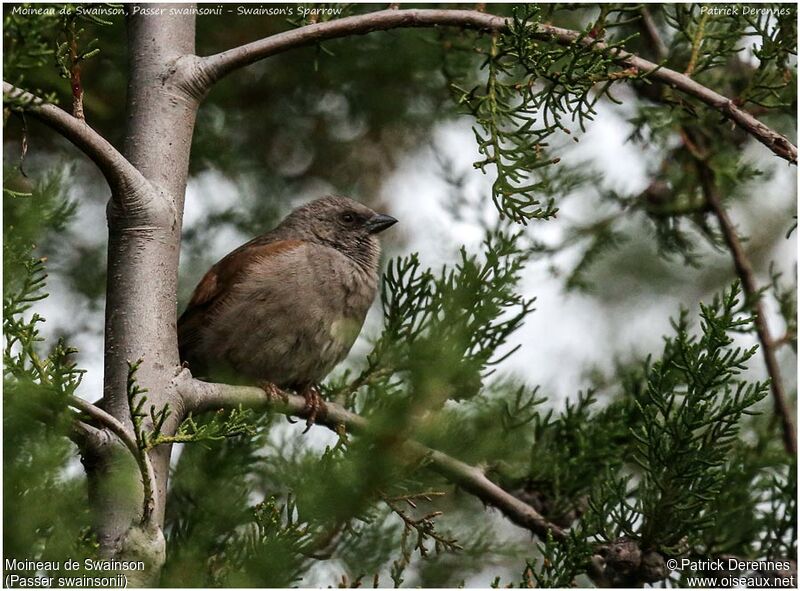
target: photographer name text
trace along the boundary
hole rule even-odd
[[[721,6],[709,5],[703,5],[700,9],[700,14],[707,14],[711,16],[729,16],[770,14],[776,16],[787,16],[791,14],[792,8],[788,7],[769,7],[745,5],[725,5]]]

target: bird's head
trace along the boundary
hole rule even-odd
[[[349,198],[338,196],[328,196],[313,201],[294,210],[282,224],[307,239],[335,248],[360,263],[370,267],[376,267],[381,248],[376,235],[397,223],[396,219],[388,215],[377,213],[368,207]]]

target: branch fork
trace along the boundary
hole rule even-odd
[[[139,445],[134,434],[116,418],[96,405],[76,397],[71,397],[68,402],[69,406],[84,413],[114,434],[120,443],[132,454],[140,471],[143,488],[142,525],[153,525],[153,510],[155,506],[155,492],[157,488],[155,475],[152,464],[148,455]],[[109,440],[100,436],[97,429],[80,421],[80,431],[93,434],[93,439],[88,443],[96,445],[102,445]],[[98,451],[98,447],[91,451]]]

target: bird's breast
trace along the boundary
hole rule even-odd
[[[364,318],[340,316],[331,323],[329,334],[336,345],[350,348],[360,333]]]
[[[377,292],[377,273],[361,267],[339,253],[326,248],[310,248],[285,254],[281,259],[258,262],[249,270],[247,280],[236,287],[226,304],[220,308],[209,333],[215,343],[210,349],[220,352],[230,364],[243,374],[283,385],[319,381],[346,356],[359,334],[365,318]]]

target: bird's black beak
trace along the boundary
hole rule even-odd
[[[387,229],[396,223],[398,220],[389,215],[381,214],[377,214],[366,222],[365,227],[370,234],[377,234]]]

